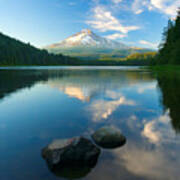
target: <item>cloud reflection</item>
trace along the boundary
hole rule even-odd
[[[145,179],[153,179],[170,180],[168,179],[174,180],[178,178],[179,174],[179,172],[180,158],[177,158],[175,162],[173,159],[177,157],[174,151],[169,152],[166,148],[158,147],[160,148],[150,148],[144,144],[144,149],[142,145],[140,146],[136,145],[135,143],[131,143],[130,147],[126,147],[122,152],[120,149],[115,152],[114,153],[115,157],[114,162],[115,160],[115,164],[120,164],[124,166],[127,170],[135,175],[145,177]]]
[[[87,101],[87,103],[90,99],[90,95],[87,94],[85,90],[84,92],[81,88],[77,87],[61,87],[63,88],[58,88],[70,97],[73,97],[78,99],[82,101]]]
[[[147,138],[149,142],[156,144],[165,143],[170,141],[173,142],[173,140],[176,136],[175,132],[174,131],[170,126],[170,122],[171,120],[169,115],[169,111],[166,111],[164,115],[162,115],[157,118],[147,122],[145,119],[145,122],[144,127],[142,133],[141,132],[142,136],[143,136]]]
[[[54,81],[50,81],[47,83],[51,86],[49,87],[55,88],[72,98],[75,98],[83,102],[89,102],[92,95],[93,95],[94,91],[92,88],[81,87],[80,85],[76,84],[75,85],[73,84],[64,85],[57,81],[58,82]]]
[[[119,106],[125,105],[130,106],[134,106],[136,103],[133,101],[128,99],[120,93],[119,94],[114,92],[113,91],[111,95],[109,91],[106,95],[110,95],[108,96],[115,99],[108,100],[104,99],[102,99],[96,100],[92,102],[88,108],[88,109],[92,114],[92,118],[94,122],[97,122],[103,119],[107,119]]]

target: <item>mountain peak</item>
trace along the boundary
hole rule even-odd
[[[86,48],[84,47],[90,48],[90,47],[94,48],[98,48],[115,49],[119,48],[122,49],[127,49],[127,46],[119,42],[113,41],[97,35],[89,29],[82,29],[81,31],[67,38],[59,43],[54,44],[47,47],[49,49],[56,48],[56,49],[77,47],[81,47]]]
[[[89,29],[82,29],[81,32],[83,33],[90,34],[94,33]]]

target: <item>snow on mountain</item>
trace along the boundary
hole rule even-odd
[[[54,49],[60,48],[77,47],[89,47],[106,48],[112,48],[112,49],[116,48],[121,49],[126,49],[129,47],[122,43],[107,39],[99,36],[95,34],[95,33],[88,29],[85,29],[80,32],[73,35],[64,40],[59,43],[53,44],[49,46],[48,46],[45,48],[51,49],[56,48]]]

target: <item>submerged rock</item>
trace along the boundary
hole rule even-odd
[[[104,148],[116,148],[122,146],[126,143],[126,139],[125,136],[123,136],[119,129],[116,128],[111,126],[107,126],[103,127],[96,131],[92,136],[92,137],[96,144]]]
[[[98,159],[98,157],[100,153],[100,149],[94,145],[91,141],[85,138],[81,137],[77,137],[75,138],[70,139],[56,140],[54,141],[42,150],[42,155],[45,160],[46,160],[48,165],[50,169],[54,169],[57,173],[58,168],[59,170],[65,167],[67,167],[66,168],[75,166],[76,167],[81,167],[79,166],[86,167],[94,167]]]

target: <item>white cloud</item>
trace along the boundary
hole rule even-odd
[[[151,4],[155,7],[161,9],[164,7],[164,3],[168,1],[166,0],[150,0]]]
[[[127,36],[126,34],[115,33],[110,35],[104,36],[108,39],[114,40],[117,39],[121,39]]]
[[[107,10],[102,6],[98,6],[93,9],[94,16],[93,14],[93,20],[90,20],[86,22],[86,23],[90,25],[94,28],[97,29],[102,32],[111,31],[117,31],[126,34],[130,31],[133,31],[141,28],[137,26],[126,26],[122,25],[120,21],[115,17],[113,16],[111,12]]]
[[[177,15],[176,14],[177,10],[180,5],[180,0],[135,0],[132,4],[132,9],[135,14],[139,14],[143,12],[146,8],[147,9],[151,11],[152,10],[156,10],[166,14],[173,17]]]
[[[136,11],[135,14],[140,14],[144,11],[140,9]]]
[[[141,14],[144,10],[145,6],[146,8],[148,4],[148,1],[146,0],[134,0],[134,2],[132,4],[132,9],[135,14]]]
[[[146,45],[147,47],[154,48],[158,48],[159,43],[153,43],[148,41],[142,40],[140,40],[139,43],[143,45]]]
[[[113,3],[117,4],[123,1],[124,0],[112,0]]]
[[[174,16],[176,15],[178,7],[180,6],[180,0],[151,0],[151,4],[156,8],[161,10],[163,12],[169,15]]]

